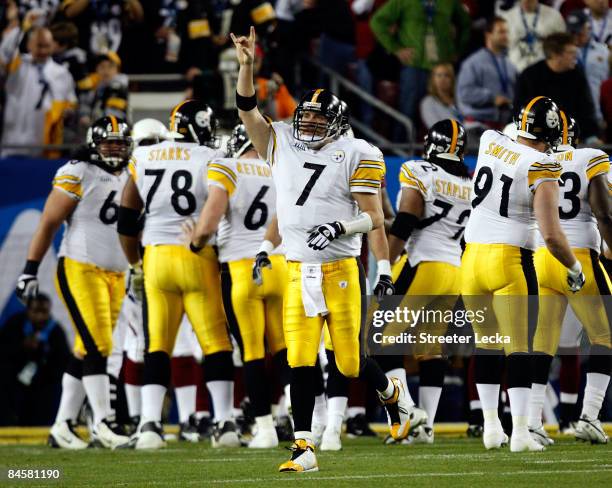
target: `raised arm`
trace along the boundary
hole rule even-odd
[[[253,65],[256,39],[255,28],[251,25],[249,37],[241,36],[237,37],[232,33],[230,35],[237,51],[237,55],[240,66],[238,76],[236,95],[236,103],[240,118],[244,124],[249,137],[258,153],[262,158],[266,158],[268,150],[268,145],[272,130],[270,125],[259,111],[257,107],[257,102],[254,83]]]

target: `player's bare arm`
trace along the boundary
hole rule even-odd
[[[596,219],[602,237],[607,244],[608,248],[612,248],[612,207],[609,196],[607,179],[607,175],[597,175],[591,179],[589,186],[589,204]]]
[[[200,214],[193,233],[190,246],[191,249],[196,252],[202,249],[210,238],[216,231],[222,218],[225,214],[227,210],[229,202],[229,197],[227,191],[216,186],[209,186],[209,193],[205,204]]]
[[[135,182],[131,176],[127,182],[122,194],[121,204],[119,212],[117,228],[122,248],[130,265],[135,265],[139,263],[141,259],[139,250],[140,230],[139,220],[144,204],[139,194]]]
[[[368,233],[368,241],[370,245],[370,249],[377,260],[377,279],[373,291],[376,296],[381,299],[386,295],[391,295],[395,292],[392,280],[391,267],[389,259],[389,250],[387,238],[384,224]]]
[[[386,234],[388,234],[390,230],[395,217],[395,213],[387,192],[385,188],[381,188],[380,193],[382,207],[385,220],[384,225]]]
[[[267,229],[265,235],[264,240],[271,242],[274,248],[278,247],[282,241],[279,230],[278,225],[278,219],[276,213],[272,218],[270,223]]]
[[[424,208],[424,200],[421,194],[416,189],[408,188],[403,188],[402,190],[399,209],[390,231],[389,240],[389,258],[391,263],[395,262],[400,255],[411,233],[423,214]]]
[[[230,36],[236,48],[238,60],[240,65],[237,86],[237,106],[240,118],[243,122],[250,138],[255,148],[260,155],[265,158],[268,150],[268,145],[271,134],[271,127],[256,106],[256,96],[253,78],[253,67],[256,37],[255,28],[251,25],[249,36],[241,36],[237,37],[232,33]]]
[[[263,275],[262,270],[264,267],[272,269],[272,264],[269,255],[274,249],[280,245],[282,240],[279,232],[277,215],[275,213],[266,231],[265,236],[255,257],[252,270],[252,278],[256,285],[261,286],[263,283]]]

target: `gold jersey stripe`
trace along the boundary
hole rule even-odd
[[[605,175],[609,173],[610,169],[610,162],[606,160],[599,163],[587,169],[586,172],[587,178],[589,181],[596,176],[601,175]]]
[[[222,185],[225,190],[226,190],[231,197],[236,187],[235,183],[232,180],[226,173],[216,168],[209,167],[207,174],[208,180],[216,182]]]
[[[238,178],[237,177],[235,172],[230,168],[217,162],[209,164],[209,168],[217,168],[226,172],[227,172],[232,179],[234,183],[236,183]]]

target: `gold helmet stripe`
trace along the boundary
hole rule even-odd
[[[115,133],[119,132],[118,122],[116,117],[114,115],[110,115],[109,117],[111,121],[112,128],[112,132]]]
[[[538,96],[534,98],[525,106],[524,110],[523,108],[523,113],[521,121],[521,130],[526,131],[526,128],[528,115],[531,109],[536,102],[540,99],[546,98],[543,96]]]
[[[317,89],[313,95],[312,100],[311,98],[311,103],[316,103],[319,96],[324,90],[325,89]]]
[[[176,114],[180,109],[181,107],[192,100],[188,99],[181,102],[174,107],[171,113],[170,120],[170,128],[169,126],[170,131],[176,131],[175,126],[175,118]]]
[[[452,128],[452,134],[450,151],[449,151],[452,155],[455,152],[458,138],[458,132],[459,132],[457,123],[454,119],[450,119]]]
[[[566,115],[564,111],[560,111],[560,115],[562,122],[562,144],[564,145],[568,144],[568,121]]]

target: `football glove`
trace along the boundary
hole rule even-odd
[[[38,280],[36,276],[31,274],[26,274],[24,273],[19,276],[16,287],[15,292],[18,298],[22,304],[27,305],[30,300],[38,295]]]
[[[571,291],[574,293],[578,292],[584,285],[586,280],[584,274],[581,269],[577,270],[568,269],[567,274],[567,282]]]
[[[261,286],[263,283],[263,274],[262,272],[264,267],[271,269],[272,265],[267,252],[263,251],[256,255],[252,270],[252,278],[257,286]]]
[[[385,296],[393,295],[395,291],[391,276],[384,274],[379,276],[378,280],[373,290],[374,294],[380,302]]]
[[[141,263],[137,263],[137,264],[130,266],[128,278],[128,288],[127,292],[139,301],[142,302],[144,295],[144,274]]]
[[[309,247],[315,250],[323,250],[333,241],[345,233],[345,229],[340,222],[336,221],[314,227],[309,231],[309,235],[307,241]]]

